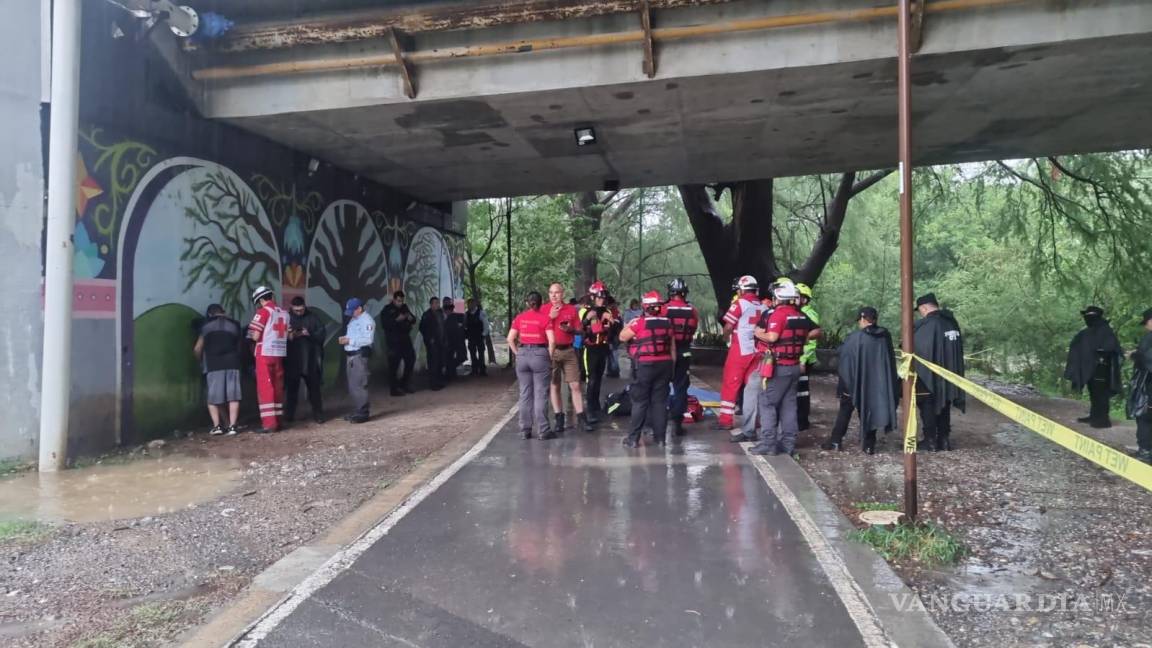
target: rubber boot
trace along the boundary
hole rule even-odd
[[[863,449],[866,454],[871,455],[875,455],[876,441],[875,431],[866,434],[863,443]]]
[[[937,433],[934,447],[936,451],[951,451],[952,447],[951,446],[949,435],[941,433]]]
[[[582,412],[577,414],[577,430],[586,433],[592,433],[594,428],[589,424],[586,413]]]
[[[669,422],[668,430],[671,435],[677,437],[681,437],[685,435],[685,429],[684,431],[682,420],[674,420]]]
[[[601,420],[593,410],[590,409],[586,411],[586,418],[588,423],[593,426],[601,422]]]
[[[565,427],[565,417],[564,413],[556,413],[555,416],[555,421],[554,425],[553,430],[557,435],[563,435]]]

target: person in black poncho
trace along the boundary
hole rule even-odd
[[[1064,377],[1070,381],[1073,389],[1079,393],[1087,386],[1091,404],[1089,415],[1078,419],[1081,423],[1088,423],[1095,428],[1110,428],[1109,403],[1111,398],[1121,393],[1120,365],[1123,353],[1116,335],[1104,317],[1104,310],[1097,306],[1089,306],[1080,312],[1087,326],[1076,334],[1070,344]]]
[[[863,307],[858,312],[858,329],[846,337],[839,350],[839,378],[837,390],[840,400],[840,409],[829,440],[820,446],[825,450],[840,450],[853,412],[859,413],[862,447],[867,454],[874,454],[877,429],[891,430],[897,426],[896,408],[901,396],[899,378],[897,374],[891,334],[887,329],[877,325],[878,313],[874,307]]]
[[[921,317],[914,326],[914,351],[917,356],[961,376],[965,374],[965,365],[961,330],[954,316],[950,311],[941,309],[933,292],[917,298],[916,305]],[[951,407],[965,412],[966,402],[965,393],[956,386],[917,362],[916,405],[920,412],[924,438],[919,442],[926,448],[941,451],[951,450]]]
[[[1145,331],[1136,351],[1130,355],[1135,367],[1127,407],[1128,417],[1135,419],[1137,424],[1137,451],[1132,455],[1139,460],[1152,464],[1152,409],[1150,409],[1152,375],[1152,308],[1143,311],[1142,326]]]

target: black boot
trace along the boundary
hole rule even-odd
[[[934,449],[937,451],[951,451],[952,447],[950,441],[949,435],[944,433],[938,433],[936,436]]]
[[[586,413],[582,412],[577,414],[577,430],[586,433],[592,433],[593,429],[589,423]]]
[[[526,440],[531,439],[532,439],[533,435],[532,430],[531,428],[523,430],[522,431],[522,438]]]
[[[586,418],[587,422],[591,425],[595,425],[601,422],[601,419],[597,415],[596,411],[590,409],[586,411]]]
[[[565,413],[556,413],[555,416],[555,422],[553,430],[557,435],[561,435],[564,433],[565,425]]]
[[[828,440],[821,444],[820,447],[822,450],[831,451],[833,450],[838,451],[842,450],[842,443],[837,441]]]
[[[1139,449],[1131,455],[1139,461],[1152,465],[1152,450],[1148,449]]]
[[[682,420],[674,420],[669,422],[669,429],[671,434],[676,437],[681,437],[685,435],[685,429],[684,431]]]
[[[876,439],[875,430],[865,434],[863,442],[863,449],[866,454],[871,455],[875,455]]]

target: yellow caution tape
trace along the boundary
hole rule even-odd
[[[912,378],[912,390],[913,398],[906,405],[908,412],[904,437],[904,454],[913,454],[917,452],[917,412],[915,398],[915,388],[916,374],[911,367],[913,356],[909,354],[900,355],[900,360],[897,368],[898,376],[906,379],[910,374]]]
[[[906,372],[912,357],[917,362],[1010,419],[1090,461],[1152,492],[1152,466],[1025,408],[969,380],[917,356],[905,354],[901,359],[901,367]],[[911,434],[914,440],[915,405],[913,401],[907,434]],[[905,445],[907,452],[907,435]]]

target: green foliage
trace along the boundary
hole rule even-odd
[[[900,511],[900,504],[884,502],[857,502],[852,505],[853,507],[861,511]]]
[[[12,519],[14,520],[0,520],[0,543],[16,542],[23,543],[35,543],[47,537],[51,533],[53,526],[32,520]]]
[[[929,523],[895,525],[891,528],[872,526],[865,529],[852,531],[848,535],[848,539],[870,545],[887,560],[892,561],[910,560],[930,566],[955,564],[964,554],[964,548],[956,538],[940,527]]]
[[[133,416],[139,430],[146,439],[170,435],[174,429],[183,428],[191,421],[204,421],[207,417],[204,406],[201,368],[192,351],[197,336],[190,323],[200,315],[184,305],[168,304],[153,309],[141,315],[135,321],[135,356],[133,366]]]

